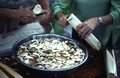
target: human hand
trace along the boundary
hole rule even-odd
[[[67,18],[68,17],[65,16],[61,17],[58,21],[58,25],[59,25],[65,28],[67,26],[68,26],[69,23],[67,22]]]
[[[56,13],[56,17],[58,20],[58,25],[59,25],[65,28],[65,27],[69,25],[68,21],[67,20],[67,19],[70,15],[71,14],[65,15],[62,13],[58,13],[57,15]],[[74,15],[76,15],[76,12],[73,12]]]
[[[17,10],[16,13],[17,20],[18,20],[23,23],[25,24],[34,22],[37,18],[37,17],[32,11],[32,10],[35,6],[35,3],[33,6],[25,8],[21,10]]]
[[[94,18],[92,18],[85,21],[81,24],[78,25],[76,29],[76,33],[77,31],[78,33],[81,38],[81,39],[86,38],[88,37],[90,33],[94,30],[97,25],[98,27],[99,22],[98,24],[98,18],[96,17]]]
[[[52,21],[52,17],[51,10],[49,9],[43,9],[44,12],[48,12],[46,14],[46,18],[45,16],[44,20],[40,21],[40,23],[42,26],[46,26]]]

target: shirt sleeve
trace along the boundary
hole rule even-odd
[[[55,0],[54,4],[52,6],[52,11],[53,15],[54,15],[59,12],[61,12],[65,14],[71,13],[73,9],[73,0]]]
[[[114,29],[116,29],[120,28],[120,0],[111,0],[112,7],[111,8],[111,13],[110,14],[112,15],[113,19],[113,23],[114,27],[113,25]]]
[[[52,23],[55,33],[59,35],[63,35],[64,31],[63,28],[64,30],[64,28],[58,25],[58,20],[55,19],[55,14],[59,12],[61,12],[66,15],[71,13],[73,9],[73,0],[55,0],[55,1],[52,6]]]
[[[111,10],[110,14],[112,15],[113,19],[113,44],[115,44],[117,40],[120,35],[120,0],[111,0],[111,2],[112,6],[110,12]]]

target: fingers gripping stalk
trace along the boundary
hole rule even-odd
[[[86,29],[84,32],[86,33],[90,33],[88,37],[86,38],[84,38],[87,43],[93,48],[97,50],[100,50],[101,46],[101,44],[97,38],[91,33],[91,31]],[[82,23],[74,14],[72,14],[68,17],[67,21],[72,25],[75,30],[76,30],[77,26]]]

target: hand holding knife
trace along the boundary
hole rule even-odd
[[[42,12],[44,13],[36,14],[36,16],[38,16],[48,13],[46,12]]]

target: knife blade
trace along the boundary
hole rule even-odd
[[[48,13],[46,12],[42,12],[44,13],[36,14],[36,16],[38,16]]]

